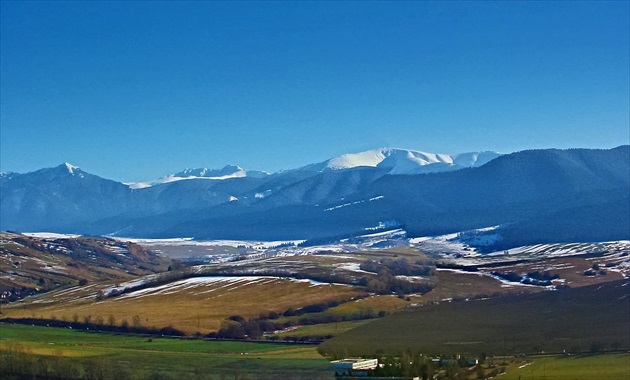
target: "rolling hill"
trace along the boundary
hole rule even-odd
[[[166,270],[172,260],[160,256],[134,243],[102,238],[52,236],[43,238],[0,232],[0,303],[10,302],[33,294],[50,291],[62,287],[80,285],[107,280],[125,280],[144,275]]]

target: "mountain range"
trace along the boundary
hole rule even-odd
[[[504,155],[493,152],[468,153],[457,155],[435,154],[409,150],[386,148],[339,156],[326,161],[276,173],[250,171],[231,165],[215,170],[205,168],[184,170],[153,181],[125,184],[96,176],[68,163],[24,174],[6,173],[0,175],[1,207],[0,230],[45,231],[98,235],[114,235],[130,237],[178,237],[275,240],[282,239],[308,239],[312,241],[327,241],[389,228],[403,228],[410,237],[450,233],[500,225],[492,232],[500,236],[489,249],[507,249],[513,246],[538,243],[630,239],[630,145],[611,149],[528,150]]]

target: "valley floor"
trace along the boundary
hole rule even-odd
[[[190,340],[76,331],[65,329],[7,324],[0,324],[0,376],[4,379],[54,378],[65,379],[173,379],[200,380],[223,379],[334,379],[330,363],[317,353],[314,346],[291,344]],[[630,352],[582,355],[487,358],[483,366],[483,373],[488,374],[493,367],[500,370],[500,378],[508,380],[543,379],[571,380],[578,379],[630,379]],[[467,371],[466,379],[478,379],[480,369],[473,367]],[[444,378],[448,370],[435,368],[435,374]]]
[[[329,362],[317,353],[316,347],[311,345],[193,340],[96,333],[57,328],[4,324],[0,324],[0,378],[10,378],[12,369],[35,376],[43,375],[61,378],[129,379],[193,379],[197,380],[224,379],[326,379],[332,377]]]

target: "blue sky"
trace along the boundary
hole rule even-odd
[[[387,146],[442,153],[488,150],[507,152],[531,148],[612,147],[629,143],[629,3],[625,1],[602,2],[464,2],[1,2],[0,113],[1,171],[26,172],[68,161],[102,177],[125,181],[154,179],[187,167],[221,167],[227,163],[269,171],[293,168],[342,154]]]

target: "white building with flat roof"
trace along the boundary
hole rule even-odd
[[[374,370],[378,365],[378,359],[349,358],[345,358],[347,359],[332,361],[331,363],[333,364],[335,372],[337,376],[351,375],[356,376],[366,376],[368,371]]]

